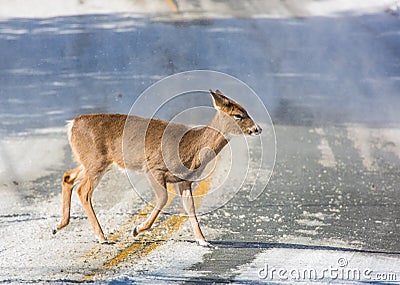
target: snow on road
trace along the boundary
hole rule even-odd
[[[308,1],[304,7],[288,10],[282,4],[263,12],[263,4],[236,4],[229,9],[225,3],[209,1],[177,1],[182,12],[171,16],[169,1],[136,1],[120,0],[109,3],[95,0],[79,1],[44,0],[14,1],[0,0],[0,41],[6,55],[1,71],[3,108],[0,150],[0,283],[81,282],[94,275],[90,282],[182,283],[186,281],[212,282],[221,276],[232,282],[283,282],[287,280],[263,278],[265,265],[276,269],[321,270],[337,266],[340,259],[348,264],[342,267],[392,274],[400,278],[398,252],[378,250],[356,250],[366,245],[389,248],[396,243],[396,211],[394,178],[400,157],[399,127],[395,126],[383,128],[366,126],[356,121],[361,118],[382,123],[382,112],[392,121],[396,118],[398,102],[387,103],[399,82],[397,70],[391,64],[394,55],[381,56],[387,46],[397,48],[389,39],[398,36],[396,21],[386,19],[394,29],[388,30],[377,18],[371,37],[367,28],[360,30],[353,26],[354,20],[343,18],[337,27],[329,16],[380,14],[395,1],[382,1]],[[164,76],[177,71],[206,67],[213,68],[239,75],[263,94],[263,100],[276,109],[275,118],[281,125],[292,124],[288,132],[295,134],[277,143],[308,146],[300,150],[295,148],[290,161],[282,161],[282,152],[277,156],[281,169],[275,176],[285,181],[264,195],[265,202],[259,209],[252,203],[234,204],[202,218],[205,235],[216,244],[216,248],[202,248],[193,243],[190,225],[185,221],[169,240],[163,240],[145,256],[122,261],[109,271],[102,271],[105,262],[122,251],[121,244],[135,241],[130,235],[131,225],[127,223],[145,204],[132,189],[126,176],[116,170],[107,175],[94,195],[94,203],[100,222],[109,235],[124,229],[124,240],[112,245],[96,245],[91,228],[77,196],[73,195],[71,224],[53,237],[51,230],[60,218],[62,172],[73,167],[63,125],[65,120],[81,112],[130,110],[125,95],[140,91]],[[312,125],[315,113],[309,110],[316,107],[305,96],[315,104],[329,107],[318,111],[316,117],[328,109],[344,113],[343,120],[349,120],[343,131]],[[319,197],[313,179],[322,181],[326,173],[334,173],[334,184],[327,196]],[[372,228],[372,237],[357,235],[348,237],[348,241],[331,238],[329,228],[337,229],[339,234],[363,231],[366,224]],[[230,196],[223,192],[215,192],[213,196],[205,197],[202,209],[205,213],[217,202]],[[357,188],[356,196],[371,198],[375,205],[359,206],[350,199],[354,193],[343,193],[351,187]],[[346,176],[346,172],[363,173],[365,181],[345,183],[335,176]],[[314,192],[311,197],[301,197],[286,209],[284,204],[294,201],[296,192],[308,187]],[[327,40],[325,30],[334,26],[335,34],[344,36],[333,40]],[[241,238],[264,240],[252,243],[252,252],[247,244],[238,242]],[[301,16],[320,16],[307,21],[290,18],[291,13]],[[335,56],[329,59],[319,45],[335,46],[329,51]],[[288,214],[297,210],[302,214],[293,218],[293,224],[286,224]],[[362,46],[373,62],[357,57]],[[298,210],[301,199],[309,199],[310,208]],[[352,215],[345,220],[346,210],[351,214],[361,212],[362,219],[354,221]],[[359,114],[354,106],[360,102],[369,112]],[[211,270],[199,270],[205,261],[216,266]],[[339,66],[356,70],[347,82],[347,74]],[[249,256],[229,256],[227,252],[236,250]],[[348,49],[353,58],[343,57],[342,48]],[[380,236],[391,236],[393,240],[377,242]],[[300,34],[301,47],[297,41],[291,42],[294,34]],[[182,40],[194,34],[193,45]],[[332,278],[324,278],[318,282],[340,282]],[[288,199],[284,198],[287,189],[295,189]],[[147,20],[155,13],[161,22]],[[312,208],[319,203],[329,204],[324,208]],[[297,127],[304,122],[311,124],[310,128]],[[321,37],[314,43],[309,34]],[[246,15],[245,19],[237,19],[231,15]],[[286,44],[275,50],[270,47],[278,44]],[[329,60],[346,61],[330,65]],[[233,239],[232,244],[222,240],[227,237]],[[229,53],[229,61],[219,60]],[[308,29],[306,35],[301,34],[302,27]],[[360,101],[345,101],[358,96]],[[172,216],[165,214],[160,223]],[[306,149],[310,155],[298,155]],[[289,17],[276,23],[273,19]],[[88,18],[70,17],[85,14]],[[192,24],[191,18],[202,19]],[[69,103],[56,98],[69,98]],[[266,212],[267,207],[273,209],[274,213]],[[326,230],[328,237],[320,237]],[[342,109],[354,111],[349,114]]]

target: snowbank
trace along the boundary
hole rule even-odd
[[[353,1],[343,0],[326,0],[324,1],[314,1],[307,5],[307,10],[314,16],[332,16],[349,13],[354,14],[362,14],[378,12],[383,12],[397,1],[391,0],[357,0]]]
[[[128,13],[161,12],[165,12],[169,11],[168,1],[157,0],[147,1],[139,0],[135,1],[125,0],[103,1],[95,0],[29,0],[31,1],[17,0],[12,1],[4,0],[0,0],[0,18],[44,18],[62,16],[93,14],[116,13]]]

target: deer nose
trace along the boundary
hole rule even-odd
[[[254,135],[258,135],[261,134],[262,130],[262,128],[258,125],[254,125],[250,130],[250,134]]]

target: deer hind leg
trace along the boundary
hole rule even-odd
[[[195,239],[198,244],[202,246],[210,246],[210,244],[206,241],[204,236],[200,228],[200,227],[195,211],[194,199],[193,199],[191,187],[192,182],[186,181],[188,182],[182,182],[178,184],[179,190],[181,197],[183,206],[188,215],[192,228],[194,232]]]
[[[105,243],[106,241],[103,231],[100,225],[93,208],[92,201],[92,196],[93,192],[106,170],[100,170],[95,172],[94,171],[95,175],[89,174],[91,173],[86,172],[84,178],[83,176],[82,181],[78,187],[77,193],[83,206],[85,212],[91,224],[94,231],[96,237],[100,243]]]
[[[147,176],[154,191],[155,192],[157,201],[155,207],[151,213],[145,221],[139,225],[135,227],[133,231],[133,235],[136,236],[141,233],[151,228],[157,217],[167,202],[168,198],[168,193],[166,187],[166,182],[163,174],[158,175],[150,172]]]
[[[62,217],[61,222],[55,227],[57,228],[53,230],[53,234],[60,230],[69,224],[70,219],[71,197],[73,188],[76,183],[79,182],[80,176],[82,172],[84,166],[80,166],[70,171],[64,173],[63,177],[62,188]]]

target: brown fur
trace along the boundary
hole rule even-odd
[[[222,149],[228,142],[224,135],[229,134],[257,134],[262,131],[249,116],[244,108],[218,91],[214,92],[210,90],[215,107],[218,111],[207,127],[191,129],[187,126],[162,120],[116,114],[101,114],[83,115],[76,118],[68,124],[68,135],[73,154],[79,166],[72,170],[64,173],[62,194],[63,198],[63,219],[56,229],[59,230],[68,225],[70,217],[70,203],[73,186],[79,184],[77,192],[96,235],[101,242],[106,241],[103,232],[94,212],[91,202],[92,193],[102,177],[110,168],[113,163],[120,167],[145,172],[152,186],[157,197],[157,204],[153,211],[145,222],[135,228],[134,233],[136,235],[150,228],[159,213],[167,201],[166,183],[178,183],[180,192],[194,230],[196,240],[202,243],[206,243],[197,221],[191,191],[191,185],[193,180],[199,177],[205,167]]]

